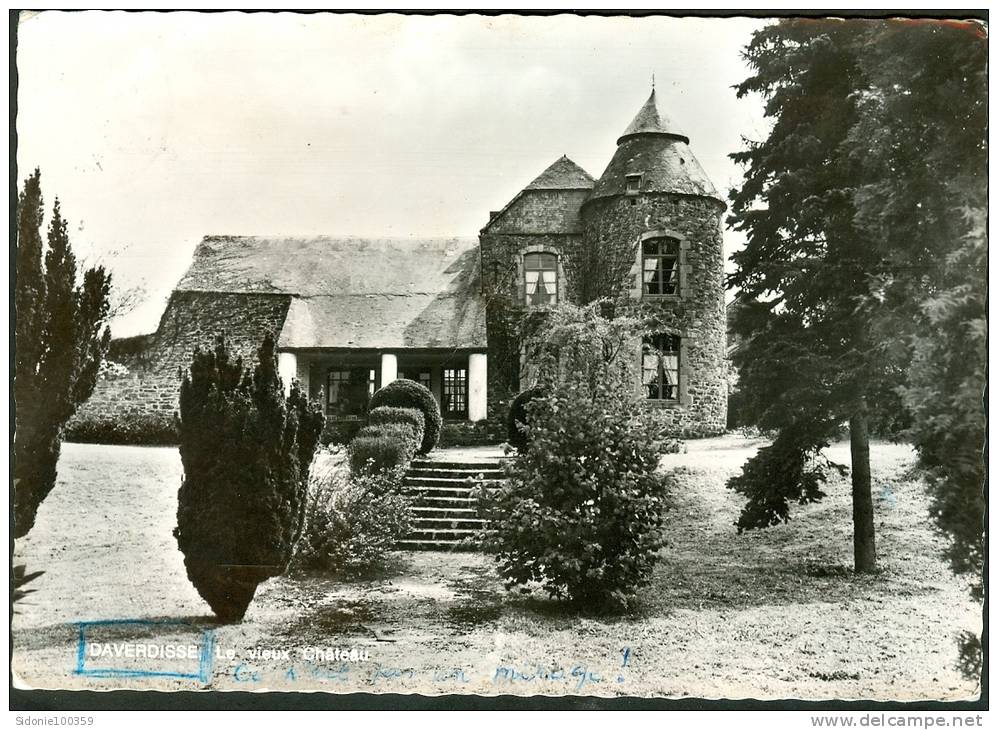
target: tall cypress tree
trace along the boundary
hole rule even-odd
[[[70,244],[66,223],[57,199],[47,233],[47,246],[43,246],[41,231],[44,210],[38,169],[25,182],[18,201],[18,231],[15,280],[15,340],[14,537],[27,535],[34,523],[38,508],[55,484],[63,427],[94,390],[100,366],[111,340],[106,324],[109,308],[110,277],[102,267],[88,269],[79,283],[77,263]]]

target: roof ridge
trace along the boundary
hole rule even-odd
[[[569,158],[566,153],[564,154],[553,163],[524,188],[524,190],[551,189],[590,189],[595,182],[595,178],[579,165]]]

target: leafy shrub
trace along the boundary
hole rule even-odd
[[[508,588],[539,582],[551,596],[576,602],[590,609],[616,609],[628,606],[639,589],[648,584],[663,543],[667,485],[657,470],[662,435],[637,396],[632,344],[645,324],[633,316],[606,317],[602,301],[581,308],[566,303],[551,309],[546,326],[527,344],[546,395],[524,405],[528,444],[512,462],[507,483],[484,495],[484,510],[491,523],[482,544],[495,552],[499,571]]]
[[[419,409],[383,406],[370,410],[368,421],[372,426],[400,423],[411,425],[415,431],[417,446],[422,444],[425,427],[425,418]]]
[[[482,420],[474,422],[445,422],[442,427],[438,446],[441,447],[482,445],[498,443],[501,439],[494,436],[487,421]]]
[[[231,360],[224,339],[218,338],[214,351],[195,350],[191,366],[181,385],[179,430],[184,479],[179,491],[176,536],[190,581],[221,620],[241,620],[260,582],[285,571],[301,532],[308,485],[308,473],[323,424],[323,415],[294,384],[287,399],[279,377],[273,336],[267,334],[258,352],[258,362],[253,370],[244,372],[241,359]]]
[[[412,459],[418,444],[414,428],[410,424],[396,423],[390,424],[386,423],[375,426],[365,426],[348,446],[351,469],[354,473],[388,471],[400,468],[404,470]]]
[[[64,434],[64,440],[74,442],[125,445],[177,445],[178,437],[174,413],[159,412],[161,413],[126,413],[110,417],[97,417],[75,418],[67,424]]]
[[[442,422],[442,418],[438,404],[429,389],[417,382],[405,379],[400,379],[392,382],[375,392],[369,404],[371,410],[385,406],[417,409],[424,415],[424,432],[422,441],[417,451],[422,454],[428,453],[438,444]]]
[[[348,444],[365,424],[363,420],[356,418],[342,419],[328,418],[325,423],[320,439],[321,443],[325,446],[334,445],[343,445]]]
[[[333,577],[358,578],[382,571],[388,567],[395,544],[412,530],[411,501],[402,494],[403,469],[350,475],[341,462],[318,472],[310,479],[305,528],[294,561],[295,569],[328,571]]]
[[[536,399],[544,397],[544,389],[537,387],[526,389],[512,400],[507,418],[507,440],[509,444],[519,451],[524,451],[528,443],[528,435],[522,426],[527,422],[527,405]]]
[[[527,406],[531,442],[514,461],[506,484],[486,498],[486,512],[494,527],[485,544],[497,552],[498,568],[508,587],[538,581],[552,597],[571,600],[595,609],[626,607],[637,590],[649,583],[657,554],[664,543],[662,530],[666,505],[666,483],[656,471],[659,456],[657,428],[645,419],[641,409],[606,392],[594,401],[577,384],[555,387],[545,399],[536,399]]]

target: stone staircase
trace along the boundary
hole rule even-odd
[[[479,515],[472,491],[478,484],[493,484],[504,479],[501,458],[487,460],[449,461],[434,459],[416,459],[411,464],[404,481],[407,493],[414,497],[414,531],[397,545],[402,549],[415,550],[474,550],[473,546],[462,541],[475,535],[485,524]]]

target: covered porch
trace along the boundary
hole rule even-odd
[[[389,350],[344,348],[332,348],[320,350],[280,350],[279,355],[280,374],[287,390],[293,380],[297,380],[312,400],[320,402],[328,419],[341,420],[365,420],[370,399],[376,390],[399,378],[405,378],[421,383],[431,391],[439,406],[445,421],[477,422],[485,419],[487,412],[487,356],[484,351],[467,349],[403,348]]]

